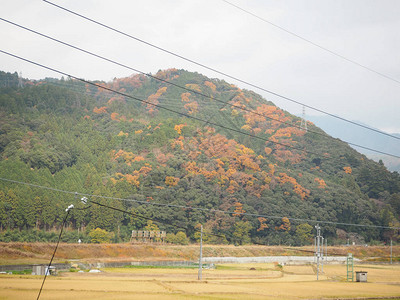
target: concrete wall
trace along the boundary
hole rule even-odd
[[[280,264],[301,264],[314,263],[315,259],[314,256],[267,256],[265,257],[204,257],[203,260],[204,263],[272,263],[276,262]],[[323,264],[328,263],[332,264],[336,263],[340,264],[342,263],[346,263],[346,256],[340,257],[336,256],[328,257],[323,258]],[[354,261],[359,261],[358,259],[354,259]]]

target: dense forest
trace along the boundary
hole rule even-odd
[[[68,218],[63,240],[69,242],[90,241],[97,227],[107,233],[112,242],[129,242],[131,230],[154,229],[166,230],[172,242],[183,232],[190,241],[198,240],[200,223],[204,228],[206,242],[241,244],[251,243],[296,245],[309,244],[313,240],[315,220],[330,221],[321,225],[323,234],[331,242],[345,242],[350,236],[368,244],[399,239],[399,231],[384,227],[399,227],[400,201],[400,175],[396,172],[389,172],[383,164],[372,161],[339,140],[328,136],[311,122],[307,123],[308,131],[300,129],[301,119],[282,110],[259,95],[226,82],[183,70],[170,69],[158,72],[151,77],[136,75],[107,82],[84,82],[69,78],[55,79],[49,78],[39,81],[22,80],[15,74],[0,72],[0,241],[44,241],[56,239],[65,215],[65,209],[71,204],[75,205]],[[94,204],[90,205],[90,200],[116,208],[120,211]],[[383,227],[351,226],[345,224],[379,225]],[[84,193],[89,200],[86,206],[80,200]]]

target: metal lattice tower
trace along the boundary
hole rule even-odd
[[[23,88],[22,73],[23,72],[20,72],[18,78],[18,88]]]
[[[321,266],[321,273],[323,273],[323,241],[324,239],[321,235],[321,228],[318,223],[315,227],[317,231],[317,235],[315,238],[315,255],[317,266],[317,280],[319,280],[320,268],[320,264]]]
[[[352,253],[348,253],[347,260],[347,281],[354,281],[354,262]]]
[[[301,126],[300,124],[301,129],[305,131],[306,133],[307,131],[307,122],[305,118],[305,106],[303,106],[302,111]]]

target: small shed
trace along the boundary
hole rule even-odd
[[[359,282],[367,282],[367,274],[368,272],[363,271],[360,271],[356,272],[356,281]]]
[[[45,275],[57,275],[57,271],[56,267],[52,266],[48,267],[47,265],[45,268]]]
[[[45,275],[45,266],[43,265],[33,265],[32,270],[32,275]]]

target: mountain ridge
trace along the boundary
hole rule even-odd
[[[154,76],[161,78],[164,83],[140,74],[107,82],[95,82],[97,86],[69,79],[36,81],[27,81],[24,88],[6,87],[1,89],[0,104],[2,119],[0,123],[1,177],[116,198],[131,198],[140,202],[111,200],[103,202],[161,222],[157,225],[172,232],[184,231],[191,240],[196,239],[196,227],[203,223],[210,242],[226,242],[238,244],[253,242],[274,243],[301,244],[310,240],[313,220],[330,220],[325,225],[325,235],[336,239],[336,229],[355,231],[369,241],[396,238],[395,232],[381,228],[365,228],[334,225],[329,222],[386,226],[398,223],[400,180],[399,175],[387,171],[385,167],[368,159],[337,139],[325,138],[322,130],[309,122],[309,133],[299,129],[301,119],[282,110],[252,91],[243,90],[222,80],[210,78],[183,70],[170,69],[157,72]],[[68,197],[50,192],[43,194],[30,188],[13,186],[0,181],[0,223],[3,228],[30,228],[49,229],[59,225],[63,202],[68,204]],[[117,212],[91,207],[86,211],[74,212],[69,224],[73,228],[81,228],[89,231],[97,227],[118,233],[116,237],[126,240],[130,230],[143,228],[148,225],[142,217],[132,218]],[[174,206],[205,208],[209,210],[173,209]],[[168,205],[163,210],[157,209],[152,202]],[[126,94],[146,101],[139,103]],[[211,234],[217,234],[225,238],[213,238]],[[248,217],[244,212],[261,217]],[[170,86],[164,81],[171,81],[176,85]],[[101,86],[117,91],[103,90]],[[230,212],[218,214],[218,210]],[[182,90],[178,85],[190,90]]]

